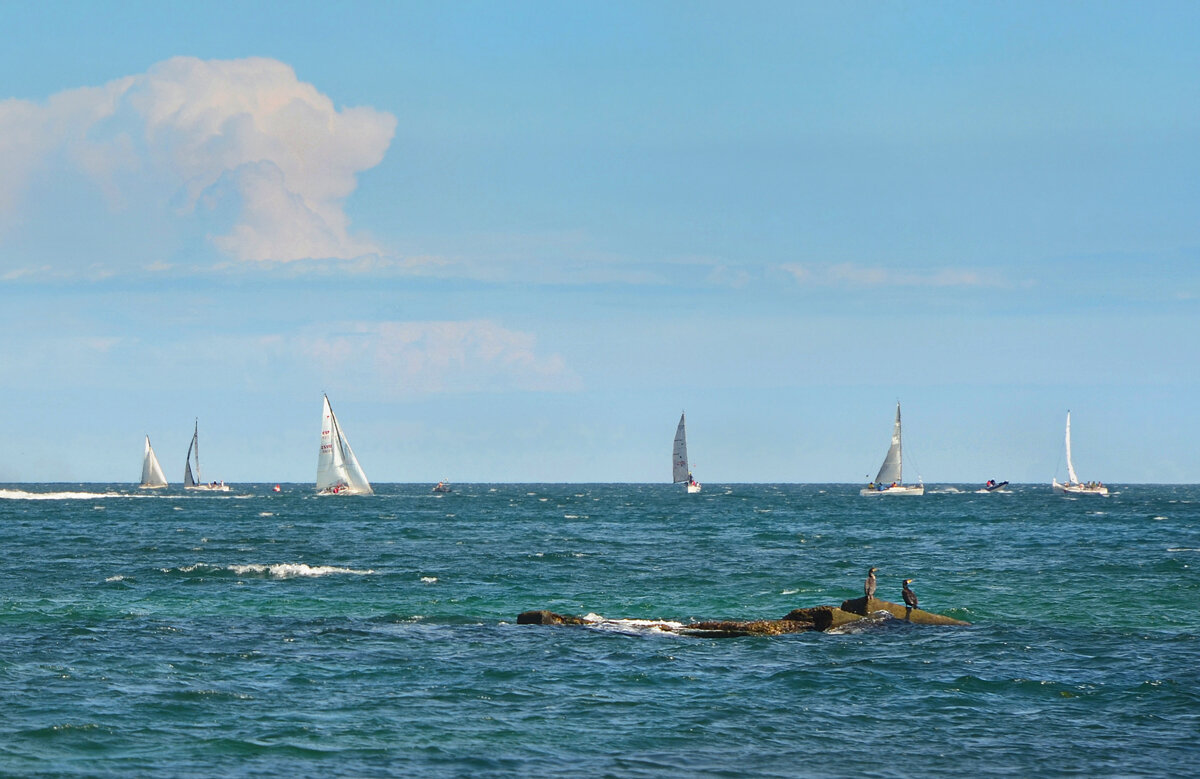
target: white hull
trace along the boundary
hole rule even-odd
[[[702,492],[701,491],[702,488],[700,484],[688,484],[686,489],[689,494]]]
[[[165,484],[154,485],[150,485],[142,484],[144,485],[139,485],[139,489],[153,490],[158,489],[164,489],[169,485]]]
[[[867,487],[860,490],[860,496],[900,496],[904,495],[919,496],[924,494],[924,485],[895,485],[882,490]]]
[[[198,484],[199,485],[185,486],[185,490],[209,491],[220,492],[229,492],[231,489],[229,485],[219,484],[220,485]]]
[[[359,490],[346,487],[341,489],[328,488],[320,491],[316,494],[319,496],[334,496],[357,495],[368,495],[373,494],[373,490]]]
[[[1108,488],[1100,484],[1094,486],[1082,484],[1060,484],[1056,480],[1052,480],[1052,489],[1056,494],[1073,495],[1092,495],[1109,496]]]

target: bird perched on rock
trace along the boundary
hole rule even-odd
[[[903,583],[902,594],[903,600],[906,606],[906,619],[908,619],[911,613],[911,610],[917,608],[918,604],[918,599],[916,594],[910,589],[909,584],[914,580],[906,579]]]
[[[866,598],[868,601],[874,597],[877,585],[875,573],[878,568],[872,567],[868,570],[868,574],[864,584],[864,590]]]

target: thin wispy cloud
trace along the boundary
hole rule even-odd
[[[391,387],[397,396],[432,393],[510,390],[533,391],[568,391],[580,389],[580,381],[560,355],[542,353],[533,334],[506,328],[493,321],[351,322],[331,326],[326,334],[299,337],[288,346],[300,349],[327,373],[329,379],[345,382],[369,379],[369,385]]]
[[[340,108],[311,84],[300,81],[290,66],[272,59],[258,58],[225,61],[178,57],[157,64],[144,73],[115,80],[102,86],[66,90],[39,102],[11,99],[0,102],[0,241],[17,234],[52,211],[62,219],[60,200],[144,223],[138,239],[195,252],[188,240],[206,241],[221,254],[234,260],[287,262],[312,258],[350,259],[380,252],[372,240],[351,232],[343,204],[357,186],[357,175],[381,162],[396,127],[394,115],[368,107]],[[66,219],[72,229],[86,233],[93,226],[87,219]]]
[[[996,279],[974,271],[951,268],[925,269],[911,271],[880,266],[867,266],[851,263],[842,263],[823,265],[793,264],[780,264],[779,269],[788,275],[796,282],[803,285],[853,287],[874,287],[885,286],[947,288],[952,287],[991,287],[1000,286],[1000,282]]]

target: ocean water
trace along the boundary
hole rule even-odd
[[[376,497],[316,498],[310,485],[239,485],[229,494],[143,493],[120,484],[0,486],[0,775],[85,776],[679,776],[1195,776],[1200,762],[1200,486],[1124,486],[1109,498],[1054,496],[1046,485],[1013,486],[1006,493],[976,494],[971,487],[932,487],[923,498],[860,499],[856,485],[715,485],[691,497],[670,485],[456,485],[453,494],[435,496],[426,485],[378,485]],[[637,620],[759,619],[858,596],[869,566],[879,567],[879,596],[899,602],[901,579],[912,578],[923,608],[972,622],[970,627],[944,629],[885,619],[835,633],[717,639],[677,636]],[[607,618],[587,627],[516,625],[517,613],[538,608]]]

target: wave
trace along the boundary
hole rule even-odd
[[[312,566],[301,563],[252,564],[221,566],[201,563],[171,569],[159,569],[166,573],[214,573],[229,572],[242,577],[254,575],[282,579],[301,577],[317,577],[342,574],[353,575],[372,575],[376,573],[373,569],[356,569],[334,566]]]
[[[686,627],[684,623],[667,620],[621,619],[609,619],[594,613],[589,613],[581,617],[588,628],[599,631],[641,636],[648,635],[679,635],[673,631]]]
[[[32,492],[16,489],[0,489],[0,499],[17,500],[88,500],[102,498],[125,497],[131,497],[122,493],[112,492],[100,493],[72,491],[50,492]]]

